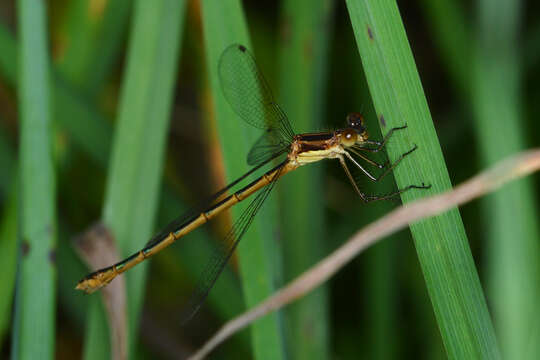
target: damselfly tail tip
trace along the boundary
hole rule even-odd
[[[98,290],[98,289],[102,287],[96,284],[91,284],[93,283],[92,279],[86,279],[86,278],[79,281],[74,289],[84,291],[85,293],[90,294]]]
[[[106,285],[112,281],[118,274],[113,267],[110,267],[93,273],[88,275],[82,279],[78,282],[75,288],[77,290],[81,290],[88,294],[90,294],[98,290]]]

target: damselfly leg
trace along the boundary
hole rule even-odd
[[[407,128],[409,126],[405,125],[400,127],[395,127],[389,130],[389,131],[384,137],[382,141],[368,140],[364,141],[365,144],[373,145],[377,146],[374,148],[370,148],[359,145],[354,147],[355,149],[363,151],[374,152],[378,152],[383,149],[388,141],[395,131],[403,130]]]
[[[380,163],[366,156],[361,152],[369,152],[376,153],[383,149],[395,131],[406,129],[407,125],[404,126],[392,128],[381,141],[377,141],[366,139],[361,144],[357,144],[346,149],[344,153],[345,157],[340,157],[340,162],[346,174],[357,193],[364,202],[370,202],[380,200],[386,200],[395,198],[405,191],[415,188],[418,189],[426,189],[431,186],[419,185],[411,185],[388,194],[380,195],[368,195],[360,190],[349,169],[346,163],[345,158],[351,161],[355,167],[359,169],[364,175],[374,182],[378,182],[385,178],[403,159],[418,149],[416,145],[408,151],[400,155],[398,159],[392,163],[387,159],[384,163]],[[380,175],[376,176],[359,163],[351,154],[351,153],[371,165],[384,170]],[[375,147],[367,147],[366,144],[371,145],[375,145]],[[352,121],[348,118],[349,124]]]
[[[390,171],[401,161],[403,157],[407,155],[416,149],[416,146],[408,152],[402,155],[394,164],[387,168],[390,164],[390,160],[386,160],[384,163],[380,163],[369,158],[361,153],[363,151],[376,153],[383,149],[394,132],[400,130],[406,129],[408,125],[404,125],[404,126],[392,128],[385,136],[382,141],[366,140],[362,144],[368,144],[375,145],[375,148],[366,147],[361,145],[355,145],[347,150],[351,152],[360,158],[368,163],[381,169],[387,169],[382,175],[377,178],[368,173],[366,173],[362,167],[361,169],[372,181],[377,181],[383,178]],[[354,159],[350,159],[354,162]]]

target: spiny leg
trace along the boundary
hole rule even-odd
[[[389,160],[386,161],[382,164],[370,159],[352,148],[348,148],[347,150],[352,152],[359,157],[370,164],[379,168],[379,169],[383,169],[384,168],[389,164]]]
[[[343,157],[341,155],[339,158],[340,163],[348,177],[355,190],[362,200],[366,203],[381,200],[387,200],[398,196],[402,193],[406,191],[414,188],[419,189],[429,189],[432,185],[425,186],[423,183],[421,186],[415,185],[410,185],[402,189],[400,189],[395,192],[389,194],[381,195],[366,195],[365,193],[361,192],[353,178],[349,170]]]
[[[394,198],[398,196],[402,193],[407,191],[411,189],[427,189],[431,188],[431,185],[427,185],[421,184],[423,185],[410,185],[391,193],[382,195],[374,195],[366,196],[366,197],[362,199],[366,202],[371,202],[381,200],[389,200]]]
[[[406,152],[400,155],[400,157],[393,163],[388,167],[386,169],[375,181],[379,181],[382,179],[394,169],[404,158],[413,152],[417,149],[417,145],[415,143],[413,147],[413,148]]]
[[[404,126],[392,128],[385,136],[381,142],[372,140],[368,140],[364,141],[364,143],[372,145],[376,145],[377,147],[375,148],[357,147],[357,149],[365,151],[375,152],[379,152],[386,144],[394,132],[394,131],[406,129],[408,125],[404,125]]]
[[[410,150],[404,153],[393,163],[388,167],[385,170],[382,174],[377,177],[376,177],[371,174],[360,165],[347,151],[345,151],[345,155],[362,171],[373,181],[377,182],[384,178],[387,175],[408,155],[415,151],[417,149],[417,145],[413,145],[415,146]]]
[[[367,200],[368,196],[361,192],[353,178],[347,166],[343,157],[339,156],[338,160],[339,158],[340,163],[348,177],[353,187],[360,197],[364,202],[370,202]]]
[[[373,181],[377,181],[377,178],[373,176],[370,172],[362,167],[346,150],[345,153],[345,154],[349,160],[351,160],[355,166],[361,170],[365,175]],[[342,166],[344,163],[346,168],[346,165],[344,159],[341,157],[339,158],[344,160],[343,161]],[[347,172],[348,172],[349,174],[348,167],[346,171]]]

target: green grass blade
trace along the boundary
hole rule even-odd
[[[504,359],[537,359],[539,355],[538,334],[531,336],[531,329],[540,325],[540,319],[530,315],[536,313],[540,295],[539,246],[538,209],[532,179],[523,179],[512,184],[487,198],[483,204],[487,236],[489,293],[492,301],[494,315]],[[526,134],[523,123],[524,115],[522,74],[520,48],[516,40],[521,36],[522,6],[519,2],[479,1],[478,49],[473,80],[474,99],[473,108],[476,120],[476,131],[483,168],[488,166],[503,158],[526,148]]]
[[[58,302],[62,309],[62,314],[73,322],[81,332],[85,325],[88,312],[88,308],[92,297],[74,290],[74,286],[80,279],[82,274],[86,274],[87,268],[75,252],[75,248],[72,245],[73,233],[64,221],[60,217],[59,222],[57,257],[58,268],[62,270],[63,274],[58,280],[58,287],[57,291],[58,297]]]
[[[364,332],[366,353],[370,359],[394,359],[402,351],[406,342],[400,334],[401,319],[398,305],[404,299],[400,292],[401,285],[398,280],[400,265],[412,258],[403,255],[411,253],[407,248],[411,235],[401,232],[369,249],[362,258],[360,267],[363,271],[360,279],[365,281],[359,286],[357,292],[364,307],[363,312],[366,317]],[[341,86],[342,90],[354,94],[358,101],[354,103],[354,109],[363,109],[367,128],[372,139],[381,139],[380,130],[377,124],[376,113],[371,100],[361,62],[356,53],[358,51],[352,47],[346,47],[345,53],[341,56],[347,57],[349,66],[344,71],[360,81],[349,81]],[[396,204],[389,202],[377,202],[365,205],[358,197],[356,207],[345,214],[343,221],[348,225],[348,233],[343,239],[350,238],[358,228],[359,221],[363,221],[367,225],[395,208]],[[389,179],[386,183],[374,183],[366,180],[362,184],[362,189],[371,194],[384,194],[394,191],[393,180]],[[362,219],[358,219],[358,213],[362,213]]]
[[[523,114],[519,78],[521,72],[519,50],[514,40],[518,35],[520,14],[518,3],[508,3],[506,7],[496,2],[481,2],[480,11],[481,19],[478,37],[480,41],[477,57],[462,50],[467,42],[468,37],[458,36],[462,38],[452,42],[443,39],[448,64],[476,61],[476,67],[470,67],[464,77],[472,85],[465,88],[473,90],[472,109],[476,116],[476,129],[484,168],[509,154],[526,147],[523,127],[521,119]],[[537,252],[538,229],[535,221],[537,210],[531,199],[535,198],[530,179],[524,179],[488,198],[484,204],[486,224],[490,227],[488,234],[490,285],[496,318],[505,358],[524,358],[529,350],[528,342],[538,344],[529,334],[534,324],[530,315],[532,305],[538,302],[538,285]],[[453,5],[448,4],[441,6],[426,0],[434,28],[441,27],[437,32],[457,36],[463,32],[464,16],[448,16]],[[508,238],[521,239],[515,242],[507,242]],[[534,359],[538,352],[529,354]]]
[[[5,204],[2,214],[2,220],[0,224],[0,254],[2,254],[2,260],[0,263],[0,282],[3,288],[2,295],[0,298],[0,345],[9,327],[12,313],[12,305],[15,283],[17,264],[17,239],[18,209],[18,190],[16,186],[12,186],[12,190],[8,199]],[[18,184],[14,176],[14,184]]]
[[[113,66],[121,54],[123,49],[121,45],[124,41],[127,34],[128,25],[133,5],[134,0],[117,0],[107,2],[103,19],[97,32],[96,40],[92,43],[94,56],[86,67],[85,76],[86,89],[91,93],[95,94],[102,89],[103,84],[111,72]]]
[[[212,90],[219,137],[223,150],[227,180],[230,181],[246,172],[248,168],[245,159],[249,149],[255,140],[257,131],[241,121],[227,103],[221,91],[217,68],[220,55],[227,46],[234,43],[240,43],[250,48],[249,40],[243,12],[239,0],[202,0],[203,24],[208,70]],[[260,213],[239,245],[237,252],[239,256],[240,269],[246,306],[251,307],[272,293],[273,289],[273,255],[276,251],[275,242],[271,235],[275,230],[277,209],[271,196],[266,202]],[[279,359],[284,356],[283,339],[279,326],[277,314],[272,314],[254,323],[252,330],[253,351],[256,359]],[[242,209],[249,203],[249,199],[233,208],[233,218],[238,218]]]
[[[85,342],[82,359],[101,359],[112,358],[111,355],[109,340],[109,325],[104,306],[100,298],[95,297],[89,300],[89,312],[90,314],[85,333]]]
[[[69,79],[75,86],[80,87],[84,85],[84,78],[85,68],[96,53],[92,51],[91,43],[99,23],[100,13],[97,12],[96,6],[92,6],[90,0],[73,0],[66,4],[66,9],[64,18],[65,23],[61,32],[62,38],[60,39],[61,47],[60,53],[58,59],[58,68],[65,78]]]
[[[287,32],[280,49],[280,84],[279,101],[291,121],[295,132],[304,132],[317,131],[325,125],[323,121],[328,41],[332,32],[333,3],[326,1],[306,1],[288,0],[283,2],[282,21]],[[284,265],[284,277],[287,282],[299,275],[324,256],[327,242],[323,235],[325,231],[324,218],[324,204],[320,197],[314,194],[322,194],[322,166],[318,164],[285,177],[280,182],[279,188],[281,203],[282,241]],[[323,286],[288,307],[285,323],[290,359],[326,359],[329,355],[327,299],[327,288]]]
[[[122,47],[120,46],[124,39],[133,0],[120,0],[103,3],[89,0],[77,0],[69,3],[69,8],[66,18],[66,29],[63,33],[66,38],[62,38],[66,48],[65,52],[60,55],[58,67],[61,73],[70,80],[71,85],[84,90],[91,95],[95,95],[102,87],[115,61],[120,54]]]
[[[421,0],[422,7],[425,12],[427,20],[433,33],[436,45],[440,51],[442,59],[447,67],[450,77],[453,81],[454,85],[461,95],[466,99],[470,99],[471,91],[470,83],[472,70],[470,65],[472,58],[470,50],[470,25],[467,21],[460,2]]]
[[[53,101],[53,108],[54,120],[68,131],[74,142],[99,163],[104,164],[108,161],[108,156],[110,147],[112,130],[110,125],[103,115],[100,114],[81,98],[74,95],[73,88],[60,76],[53,76],[52,86],[54,94]],[[14,38],[5,27],[0,25],[0,70],[6,83],[14,87],[18,86],[16,75],[17,61],[17,44]]]
[[[382,1],[348,0],[347,4],[360,54],[383,134],[387,133],[390,128],[407,124],[408,128],[400,134],[396,134],[388,146],[389,158],[394,159],[417,144],[419,149],[403,161],[394,173],[398,187],[425,182],[431,184],[432,188],[426,191],[414,190],[404,193],[402,199],[406,202],[422,196],[443,191],[450,188],[451,184],[412,55],[395,1],[387,0]],[[440,216],[423,221],[410,226],[430,296],[446,350],[450,358],[499,358],[498,347],[485,301],[458,210],[454,209]]]
[[[140,249],[151,236],[157,203],[167,128],[172,99],[185,6],[185,1],[165,0],[150,2],[139,0],[135,6],[134,19],[128,56],[128,64],[123,84],[119,115],[108,179],[105,203],[103,213],[103,221],[112,230],[122,255],[127,256]],[[138,320],[143,298],[146,264],[141,264],[126,274],[128,297],[128,351],[132,357],[136,340]],[[94,310],[91,315],[89,327],[95,327],[94,321],[99,321],[104,318]],[[96,344],[94,340],[89,336],[86,344]],[[88,358],[97,358],[99,355],[87,353]]]
[[[52,141],[49,81],[49,56],[47,46],[46,10],[44,1],[20,0],[18,4],[18,23],[21,42],[19,50],[19,86],[18,90],[20,123],[21,217],[21,245],[22,251],[19,269],[20,273],[17,288],[16,321],[12,351],[19,359],[52,359],[54,355],[55,339],[55,311],[56,273],[54,261],[56,230],[55,189],[55,178],[52,159]]]

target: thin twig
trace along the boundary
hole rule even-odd
[[[201,348],[188,359],[192,360],[202,359],[212,350],[225,340],[257,319],[297,299],[324,282],[355,257],[362,251],[379,240],[421,219],[437,215],[454,207],[465,203],[493,191],[505,183],[533,172],[540,169],[540,149],[535,149],[518,154],[500,162],[496,165],[447,192],[403,205],[380,219],[368,225],[358,232],[347,242],[327,257],[298,277],[288,285],[275,293],[260,304],[228,322]]]

